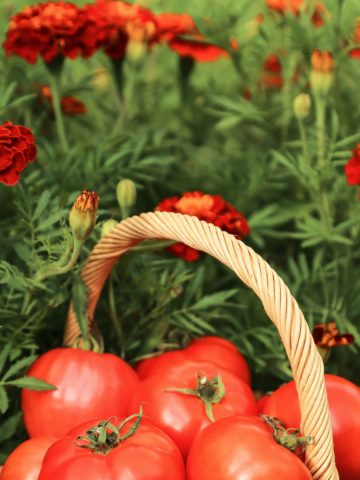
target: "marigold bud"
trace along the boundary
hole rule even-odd
[[[85,241],[89,236],[93,230],[96,222],[96,216],[99,200],[97,192],[84,190],[77,198],[74,203],[69,215],[69,222],[73,235],[76,240]]]
[[[127,45],[126,51],[126,55],[129,61],[135,66],[140,66],[142,63],[146,55],[147,51],[148,48],[146,43],[141,41],[135,40],[130,39]]]
[[[118,222],[117,221],[113,219],[109,219],[103,223],[101,231],[101,237],[103,237],[109,234],[111,230],[117,226],[118,224]]]
[[[123,213],[123,217],[127,215],[127,213],[135,203],[137,194],[136,189],[136,185],[132,180],[128,179],[123,179],[119,181],[117,186],[116,191],[117,200],[119,204],[120,208]]]
[[[293,104],[293,110],[295,115],[298,120],[302,120],[306,118],[309,114],[311,106],[311,99],[310,95],[305,93],[301,93],[295,97]]]
[[[328,93],[332,84],[333,76],[334,61],[331,53],[327,51],[322,52],[318,50],[314,50],[311,59],[312,70],[310,74],[310,80],[313,92],[316,95],[325,97]]]

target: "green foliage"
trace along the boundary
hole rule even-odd
[[[86,289],[78,276],[92,246],[99,240],[102,223],[110,218],[121,220],[115,192],[118,181],[124,177],[135,181],[139,196],[131,214],[152,210],[162,199],[187,191],[198,190],[221,195],[248,217],[252,233],[245,241],[272,265],[292,291],[312,328],[315,323],[335,320],[341,330],[355,335],[355,345],[334,352],[326,369],[358,382],[360,371],[357,359],[360,337],[360,204],[355,187],[347,187],[343,169],[354,145],[359,142],[360,96],[359,90],[360,64],[345,54],[354,34],[354,19],[360,15],[358,0],[324,0],[330,15],[321,29],[313,27],[310,13],[282,17],[267,11],[264,1],[200,0],[155,0],[147,2],[156,12],[185,11],[193,15],[202,32],[214,42],[227,48],[229,38],[237,39],[241,48],[215,63],[195,65],[185,97],[181,98],[177,55],[165,46],[155,47],[138,69],[125,60],[124,104],[120,103],[109,60],[101,52],[88,60],[66,61],[61,80],[62,95],[77,95],[87,106],[87,115],[64,118],[70,149],[66,154],[59,143],[51,107],[39,101],[39,86],[48,83],[47,73],[41,60],[34,66],[0,52],[0,120],[29,126],[37,138],[38,160],[26,168],[17,187],[0,186],[0,391],[2,459],[24,437],[19,410],[19,390],[12,387],[53,388],[23,375],[37,355],[61,344],[69,304],[72,299],[82,331],[86,336]],[[291,378],[290,368],[276,329],[267,318],[259,301],[233,274],[213,259],[203,256],[198,262],[187,264],[170,256],[158,242],[149,242],[124,255],[105,286],[95,316],[107,350],[133,361],[182,344],[201,334],[217,334],[233,340],[249,360],[254,376],[254,387],[266,391]],[[314,107],[301,127],[293,116],[292,105],[297,94],[308,90],[311,51],[316,48],[330,50],[335,55],[335,81],[327,102],[323,139],[325,156],[319,155],[319,125]],[[66,262],[72,242],[66,219],[73,200],[85,188],[98,191],[100,198],[97,226],[82,251],[78,266],[71,273],[45,278],[39,274],[52,265]],[[260,80],[263,62],[268,53],[280,54],[285,87],[280,90],[266,89]],[[28,1],[5,2],[7,15],[25,5]],[[265,21],[256,30],[251,22],[261,12]],[[7,18],[0,22],[1,32],[6,32]],[[250,101],[243,97],[246,88],[253,94]]]

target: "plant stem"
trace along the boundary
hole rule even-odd
[[[111,272],[109,279],[109,296],[110,316],[112,321],[121,347],[121,356],[123,356],[124,350],[124,338],[122,322],[117,313],[115,297],[114,288],[114,282],[113,275]]]
[[[302,148],[304,157],[308,165],[310,165],[310,158],[308,146],[307,136],[304,124],[302,120],[298,120],[298,124],[300,133],[300,136],[302,144]]]
[[[53,110],[54,110],[57,132],[63,151],[66,152],[70,149],[69,148],[65,130],[61,106],[61,96],[60,92],[59,83],[60,76],[58,72],[55,72],[48,68],[49,74],[49,80],[51,91],[52,97],[51,95]]]
[[[57,262],[49,266],[45,271],[39,272],[34,276],[37,281],[41,281],[48,277],[63,274],[68,272],[72,270],[76,263],[80,255],[82,247],[84,242],[79,240],[75,239],[74,246],[71,256],[67,264],[63,266],[58,266]]]
[[[326,163],[325,152],[325,103],[323,99],[317,96],[315,97],[316,113],[316,128],[317,134],[318,156],[318,164],[320,168],[324,167]]]

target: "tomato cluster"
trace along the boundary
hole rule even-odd
[[[49,351],[38,359],[29,370],[29,374],[55,386],[56,390],[39,392],[24,389],[22,393],[22,406],[25,426],[31,438],[19,446],[9,457],[0,474],[0,480],[74,480],[80,478],[91,480],[186,480],[243,480],[278,479],[308,480],[312,478],[300,455],[310,439],[292,431],[300,426],[300,416],[295,383],[291,382],[257,402],[251,389],[250,372],[245,359],[231,342],[217,337],[205,337],[192,341],[186,348],[141,361],[134,370],[117,356],[70,348],[61,348]],[[334,432],[335,456],[341,480],[360,479],[360,460],[356,453],[360,437],[360,388],[348,381],[332,375],[326,375],[326,385]]]

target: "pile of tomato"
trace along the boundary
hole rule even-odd
[[[204,337],[192,341],[188,347],[141,361],[134,369],[118,356],[70,348],[54,349],[39,357],[27,374],[55,385],[56,390],[42,392],[24,389],[22,393],[22,407],[25,426],[30,438],[18,447],[9,457],[0,474],[1,480],[162,480],[255,480],[274,479],[311,480],[311,474],[303,462],[303,451],[312,439],[303,436],[299,430],[300,418],[296,388],[293,381],[257,401],[251,388],[250,372],[246,360],[231,342],[218,337]],[[326,386],[332,420],[336,462],[341,480],[360,480],[360,390],[358,386],[340,377],[326,374]]]

